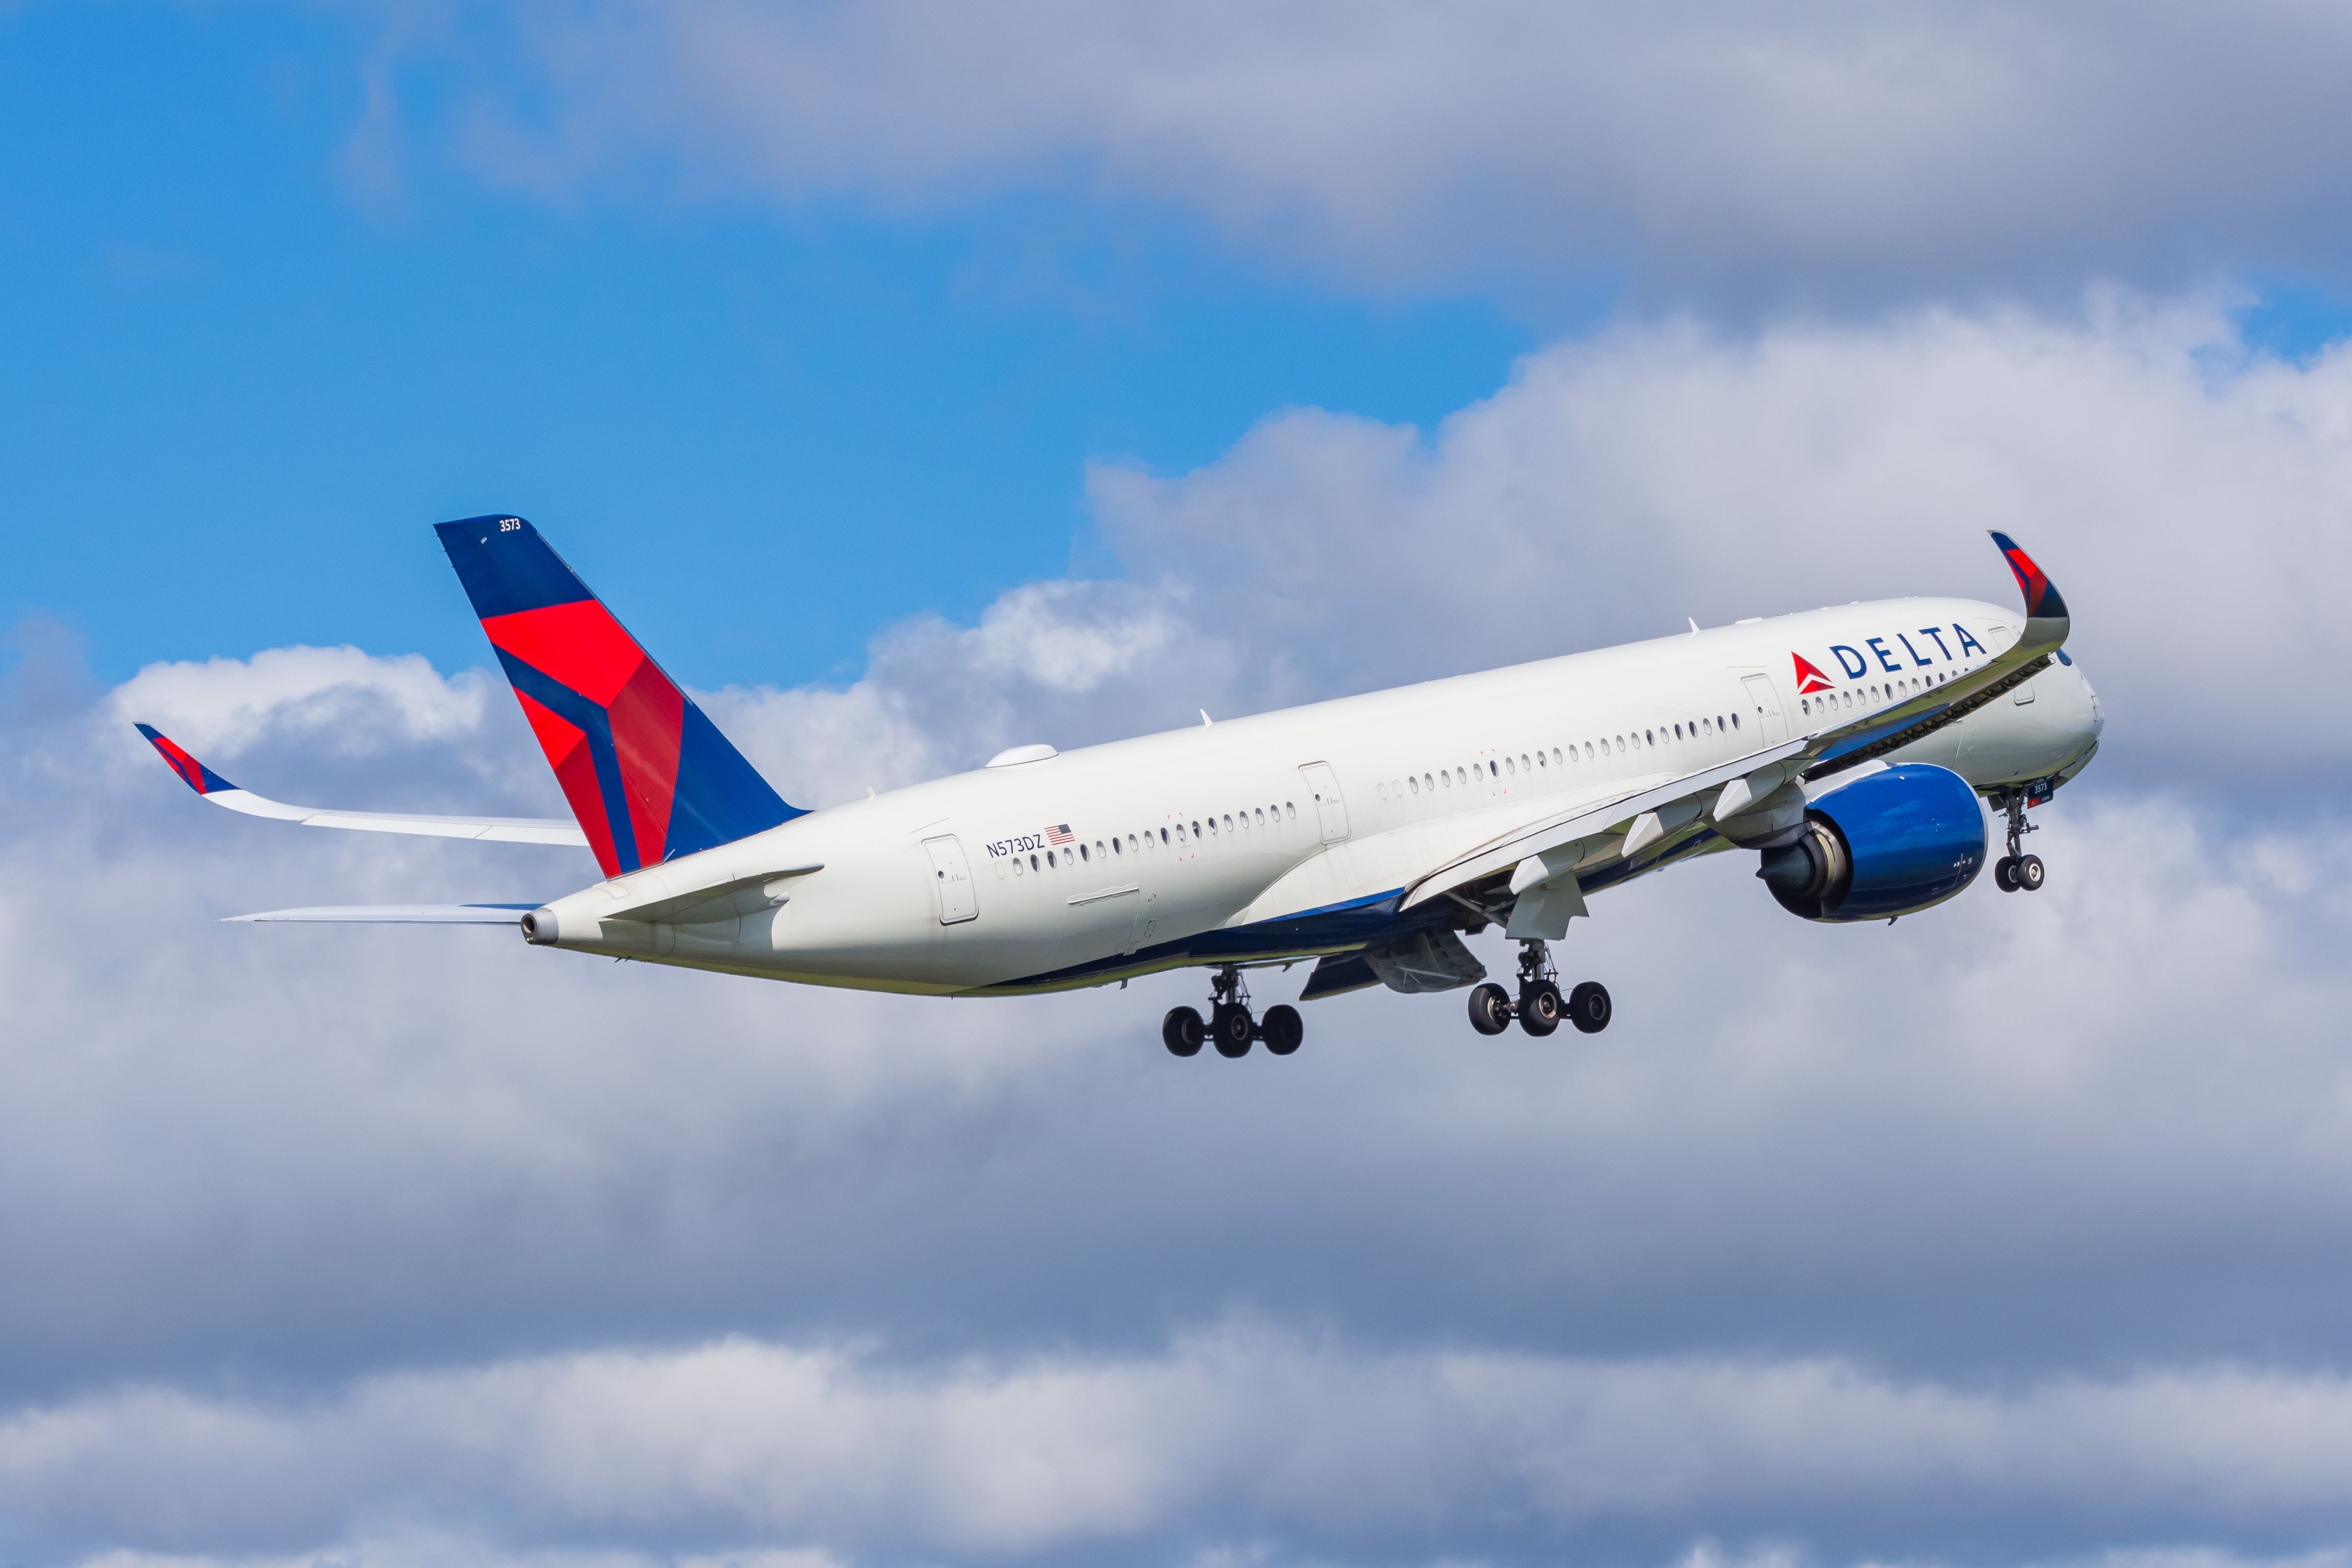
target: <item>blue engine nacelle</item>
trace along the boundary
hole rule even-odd
[[[1987,855],[1987,830],[1979,800],[1969,782],[1945,768],[1910,763],[1876,771],[1817,800],[1808,810],[1801,836],[1791,843],[1764,852],[1759,874],[1781,906],[1808,919],[1834,922],[1884,919],[1922,910],[1960,893],[1975,878]]]

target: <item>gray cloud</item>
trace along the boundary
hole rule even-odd
[[[1283,415],[1194,475],[1099,474],[1095,490],[1127,580],[1032,585],[968,628],[925,621],[889,632],[849,689],[716,693],[711,706],[795,799],[823,801],[971,762],[1013,739],[1073,742],[1679,626],[1895,591],[2011,591],[1978,528],[2015,526],[2059,573],[2114,713],[2113,753],[2047,813],[2052,887],[2030,900],[1985,890],[1895,928],[1823,930],[1787,919],[1728,857],[1610,894],[1565,961],[1612,984],[1622,1014],[1597,1040],[1475,1040],[1453,997],[1317,1003],[1297,1059],[1172,1062],[1153,1030],[1192,977],[1016,1003],[946,1003],[802,990],[535,952],[500,933],[225,928],[213,915],[285,903],[535,895],[592,875],[580,856],[302,831],[229,817],[189,798],[126,727],[155,718],[241,782],[296,800],[560,810],[510,702],[488,675],[318,648],[156,669],[98,694],[60,650],[11,672],[0,712],[0,1540],[18,1561],[122,1551],[219,1557],[348,1549],[387,1563],[814,1551],[848,1561],[1011,1553],[1216,1561],[1674,1558],[1704,1536],[1811,1559],[2209,1561],[2336,1549],[2352,1500],[2339,1469],[2352,1185],[2342,1051],[2352,837],[2326,815],[2343,741],[2213,663],[2206,636],[2251,666],[2333,642],[2345,369],[2248,361],[2206,311],[2118,308],[2090,327],[1996,315],[1729,339],[1677,328],[1558,347],[1429,435],[1316,414]],[[2288,814],[2218,812],[2179,785],[2233,754],[2279,762]]]
[[[1398,1540],[1478,1540],[1504,1533],[1562,1541],[1596,1524],[1702,1519],[1734,1537],[1767,1537],[1838,1510],[1881,1517],[1892,1509],[1948,1522],[2060,1509],[2091,1530],[2121,1517],[2194,1532],[2222,1529],[2276,1538],[2343,1527],[2352,1457],[2352,1389],[2325,1375],[2289,1378],[2221,1366],[1984,1392],[1891,1381],[1836,1362],[1614,1361],[1448,1351],[1382,1355],[1231,1324],[1142,1356],[1046,1355],[907,1368],[853,1352],[731,1339],[669,1351],[599,1352],[371,1377],[300,1406],[128,1390],[18,1416],[0,1434],[0,1484],[24,1515],[47,1525],[130,1529],[150,1538],[236,1538],[292,1512],[352,1518],[398,1496],[436,1514],[557,1519],[622,1540],[862,1542],[876,1555],[1028,1556],[1194,1534],[1197,1520],[1220,1520],[1241,1539],[1317,1539],[1341,1552],[1391,1555]]]
[[[2347,177],[2311,150],[2352,141],[2341,81],[2352,61],[2352,34],[2338,9],[2322,5],[1891,7],[1833,0],[1769,9],[1719,3],[1666,10],[1578,4],[1194,5],[1176,13],[1051,1],[977,8],[906,1],[854,6],[627,0],[552,0],[523,9],[496,49],[479,27],[436,29],[436,7],[383,5],[394,37],[436,37],[473,90],[452,131],[475,164],[501,180],[554,191],[653,167],[693,190],[756,188],[793,200],[846,192],[899,210],[953,210],[1006,191],[1043,188],[1163,201],[1198,213],[1250,250],[1373,286],[1479,283],[1583,273],[1659,298],[1852,304],[1938,290],[2072,288],[2085,275],[2172,282],[2214,264],[2302,267],[2341,275]]]

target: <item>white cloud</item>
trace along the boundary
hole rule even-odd
[[[1025,1002],[947,1003],[797,989],[537,952],[500,933],[228,928],[211,916],[275,904],[536,894],[588,880],[583,856],[282,830],[196,802],[127,733],[134,707],[283,797],[561,809],[496,678],[328,649],[159,669],[0,735],[0,1226],[12,1263],[0,1314],[0,1514],[48,1562],[119,1550],[237,1561],[318,1549],[381,1561],[644,1562],[678,1552],[1231,1554],[1233,1559],[1681,1557],[1709,1539],[1730,1559],[2074,1561],[2088,1541],[2146,1554],[2200,1542],[2219,1563],[2337,1546],[2352,1529],[2341,1331],[2352,1289],[2352,1100],[2336,1039],[2352,997],[2352,837],[2320,815],[2345,743],[2242,673],[2346,652],[2325,595],[2345,564],[2331,514],[2351,426],[2343,358],[2298,368],[2247,360],[2208,310],[2108,306],[2086,324],[1928,313],[1877,329],[1630,330],[1549,350],[1433,434],[1290,413],[1193,475],[1100,474],[1096,493],[1128,580],[1031,586],[967,629],[926,620],[889,632],[850,689],[719,693],[710,708],[796,799],[838,799],[1041,737],[1064,744],[1632,635],[1869,593],[2011,590],[1978,527],[2013,526],[2064,584],[2117,748],[2049,812],[2047,892],[1969,896],[1895,928],[1822,929],[1786,918],[1730,856],[1610,894],[1562,956],[1613,988],[1620,1017],[1597,1040],[1474,1040],[1454,996],[1316,1003],[1297,1058],[1173,1062],[1154,1027],[1195,977]],[[2277,820],[2183,804],[2170,763],[2188,748],[2296,769]]]
[[[2012,531],[2062,583],[2076,618],[2076,649],[2116,716],[2109,740],[2143,765],[2198,777],[2307,778],[2352,756],[2352,737],[2314,706],[2306,674],[2352,663],[2352,622],[2336,612],[2334,585],[2352,577],[2352,350],[2339,348],[2305,367],[2248,355],[2218,308],[2101,298],[2080,324],[2011,313],[1922,312],[1869,329],[1788,326],[1738,337],[1677,324],[1565,341],[1521,361],[1509,385],[1427,434],[1310,410],[1272,416],[1216,463],[1173,478],[1104,467],[1092,481],[1098,515],[1135,576],[1183,590],[1199,642],[1265,649],[1235,663],[1244,702],[1265,705],[1676,631],[1689,613],[1708,623],[1857,599],[1956,591],[2013,603],[2014,591],[1982,530]]]
[[[0,1488],[19,1517],[52,1528],[83,1527],[87,1511],[139,1534],[205,1534],[247,1524],[255,1500],[322,1519],[365,1519],[396,1497],[439,1517],[530,1518],[557,1536],[611,1531],[687,1541],[855,1543],[853,1555],[1018,1555],[1139,1542],[1220,1519],[1349,1552],[1384,1538],[1458,1534],[1499,1513],[1549,1536],[1601,1524],[1706,1519],[1749,1536],[1802,1511],[1989,1518],[2061,1504],[2136,1515],[2158,1531],[2203,1534],[2291,1524],[2337,1532],[2352,1519],[2352,1390],[2338,1377],[2212,1366],[1980,1392],[1885,1378],[1835,1361],[1601,1360],[1489,1352],[1369,1353],[1243,1325],[1192,1335],[1158,1353],[895,1366],[866,1354],[734,1338],[671,1351],[602,1351],[367,1378],[289,1409],[236,1398],[110,1393],[16,1416],[0,1433]]]
[[[2172,3],[2122,11],[2004,4],[1941,11],[1827,1],[1769,9],[1719,3],[1666,10],[1581,4],[1192,5],[1181,13],[1053,0],[975,8],[911,0],[845,7],[670,0],[562,0],[524,9],[509,49],[481,56],[482,28],[447,31],[477,89],[462,133],[476,162],[508,181],[564,188],[612,165],[682,163],[689,188],[755,186],[792,199],[849,191],[897,207],[955,208],[1005,190],[1043,187],[1157,199],[1193,209],[1248,246],[1372,284],[1548,276],[1567,266],[1668,294],[1832,299],[1940,287],[2032,287],[2100,274],[2172,278],[2214,259],[2334,267],[2345,235],[2346,175],[2315,150],[2352,140],[2339,84],[2352,57],[2352,34],[2336,7],[2288,2],[2226,11]],[[395,30],[438,13],[388,4]]]

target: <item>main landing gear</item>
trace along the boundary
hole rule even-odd
[[[1995,800],[1995,804],[2005,810],[2007,821],[2006,840],[2007,853],[1994,864],[1995,884],[2003,891],[2038,891],[2044,885],[2046,873],[2039,856],[2021,853],[2023,835],[2039,830],[2039,825],[2026,821],[2025,813],[2032,786],[2008,790]],[[2048,799],[2047,792],[2033,798],[2036,801]]]
[[[1596,1033],[1606,1028],[1613,1013],[1607,988],[1596,981],[1582,981],[1562,997],[1545,942],[1531,939],[1523,943],[1518,964],[1518,992],[1517,1003],[1502,987],[1489,981],[1473,988],[1468,999],[1469,1020],[1479,1033],[1491,1036],[1502,1033],[1515,1017],[1528,1035],[1541,1037],[1551,1034],[1564,1019],[1582,1033]]]
[[[1227,964],[1213,976],[1211,1016],[1205,1025],[1199,1011],[1187,1006],[1171,1009],[1163,1020],[1162,1038],[1170,1052],[1180,1057],[1197,1056],[1205,1042],[1213,1042],[1220,1055],[1235,1060],[1247,1054],[1255,1041],[1263,1040],[1271,1053],[1285,1057],[1296,1051],[1303,1040],[1303,1021],[1294,1007],[1279,1004],[1269,1009],[1262,1020],[1253,1019],[1238,967]]]

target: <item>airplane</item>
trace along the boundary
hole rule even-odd
[[[1479,1033],[1604,1030],[1614,1003],[1596,979],[1562,989],[1550,951],[1596,894],[1706,854],[1747,852],[1780,907],[1815,923],[1888,922],[1934,907],[1969,887],[1988,857],[1985,800],[2006,822],[1993,882],[2003,891],[2041,890],[2046,868],[2022,846],[2028,817],[2090,762],[2105,721],[2097,695],[2064,648],[2071,620],[2057,586],[2006,534],[1990,535],[2021,589],[2023,613],[1958,598],[1901,598],[1781,615],[1218,722],[1065,752],[1045,743],[1011,747],[979,768],[814,811],[787,803],[521,517],[494,514],[439,524],[436,529],[573,814],[573,821],[359,812],[289,805],[240,789],[148,725],[137,727],[198,796],[227,810],[311,826],[586,848],[602,879],[544,903],[280,909],[241,921],[507,925],[532,946],[793,982],[940,996],[1012,996],[1095,987],[1185,967],[1210,970],[1209,1014],[1180,1005],[1163,1019],[1162,1041],[1178,1057],[1297,1051],[1304,1021],[1286,1002],[1254,1015],[1246,977],[1312,960],[1301,1003],[1379,986],[1407,994],[1463,988]],[[1496,984],[1464,939],[1495,926],[1519,948],[1514,986]]]

